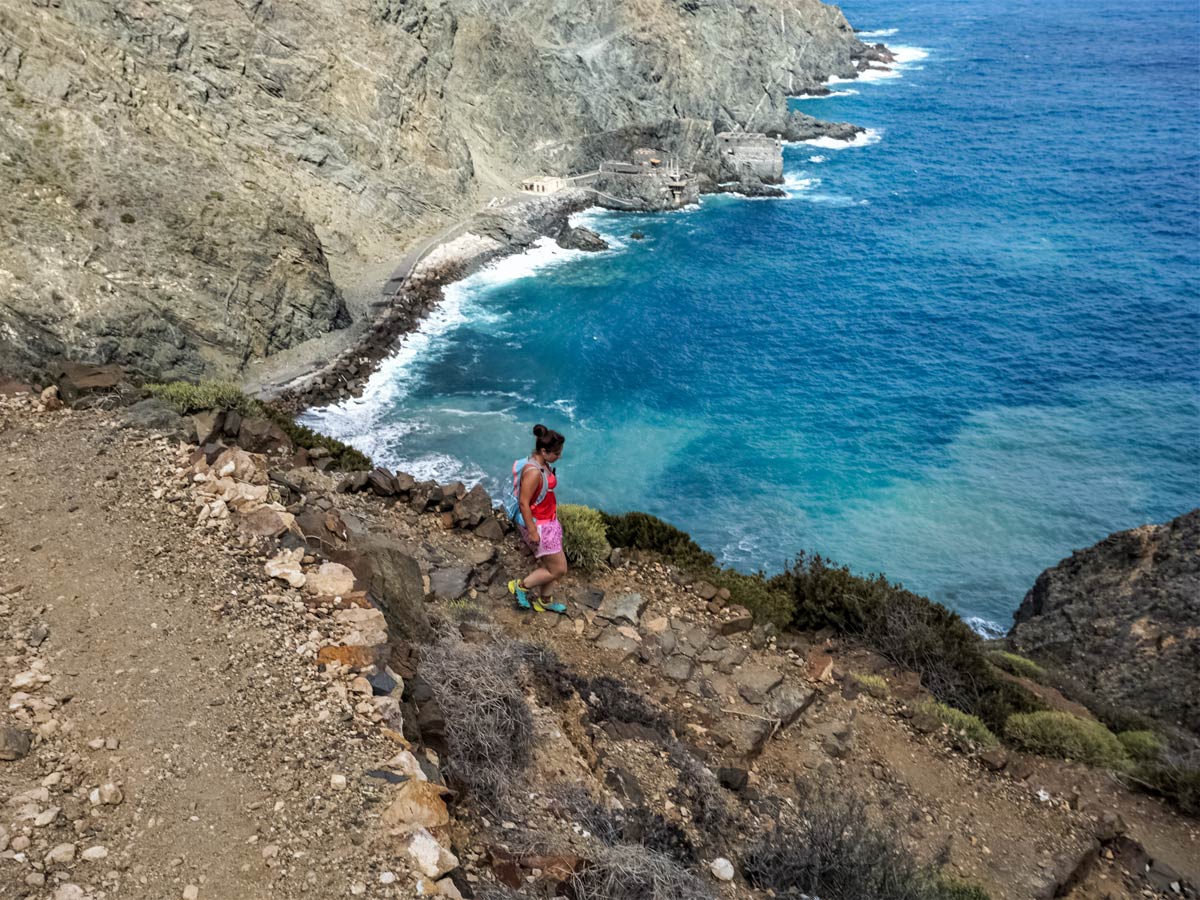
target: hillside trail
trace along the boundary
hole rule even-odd
[[[304,825],[318,836],[326,871],[304,871],[304,850],[295,863],[299,874],[293,881],[276,842],[300,784],[288,766],[314,760],[330,771],[347,744],[296,721],[298,665],[279,653],[285,638],[246,622],[224,623],[222,611],[244,591],[249,568],[223,545],[192,533],[189,517],[172,516],[154,498],[164,445],[117,435],[92,415],[76,415],[67,427],[45,427],[42,420],[4,422],[0,413],[0,593],[22,589],[23,609],[50,630],[39,654],[55,677],[49,686],[69,717],[83,760],[75,766],[67,753],[58,765],[86,782],[115,781],[126,798],[111,814],[84,826],[85,843],[103,841],[109,851],[106,885],[134,881],[120,896],[174,898],[192,884],[202,897],[248,900],[322,892],[344,896],[350,882],[334,863],[351,851],[357,803],[339,802],[340,815]],[[320,790],[328,791],[330,774],[319,773],[307,806],[320,812]],[[0,789],[15,796],[12,768],[0,769]],[[20,897],[2,888],[11,866],[0,867],[0,895]],[[96,880],[106,863],[81,863]]]

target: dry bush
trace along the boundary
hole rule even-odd
[[[727,831],[734,818],[727,801],[726,792],[713,774],[696,757],[681,747],[676,747],[669,757],[678,772],[677,802],[687,806],[696,825],[712,839],[728,839]]]
[[[421,675],[428,683],[444,717],[447,748],[445,775],[468,790],[481,805],[495,810],[509,797],[519,777],[532,759],[533,720],[519,682],[521,655],[516,644],[506,641],[477,645],[453,641],[444,641],[424,651],[421,664]]]
[[[576,900],[714,900],[705,883],[668,856],[635,844],[623,844],[604,848],[595,854],[590,865],[574,876],[570,883],[570,895]]]
[[[582,786],[574,784],[561,784],[550,791],[559,814],[577,824],[593,837],[606,845],[637,844],[667,856],[684,865],[694,864],[698,859],[696,850],[682,828],[643,806],[609,809],[596,802]]]
[[[848,789],[822,784],[800,786],[801,808],[799,813],[788,812],[781,816],[777,829],[753,842],[742,855],[742,866],[752,887],[784,893],[793,889],[820,896],[824,900],[951,900],[955,898],[987,898],[980,889],[945,881],[937,870],[921,865],[896,837],[902,832],[900,822],[868,819],[865,799]]]

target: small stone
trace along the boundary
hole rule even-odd
[[[105,740],[105,749],[111,751],[119,750],[120,743],[119,739],[115,737],[110,737]]]
[[[44,827],[52,823],[58,816],[60,811],[60,807],[52,807],[43,811],[36,816],[33,823],[35,827]]]
[[[189,884],[183,889],[182,896],[183,900],[196,900],[199,896],[199,887],[193,884]]]
[[[441,846],[433,836],[424,828],[419,828],[407,836],[403,845],[419,870],[429,878],[438,879],[459,865],[458,858]]]
[[[28,849],[31,844],[31,839],[25,835],[19,835],[11,839],[11,849],[15,852],[22,852]]]
[[[330,780],[330,784],[332,789],[341,791],[347,788],[348,784],[346,776],[342,774],[332,774]]]
[[[380,883],[386,885],[392,884],[397,880],[397,876],[392,871],[385,871],[380,873],[379,878]]]
[[[53,900],[85,900],[86,894],[81,886],[69,882],[58,887],[53,896]]]
[[[119,787],[112,783],[105,783],[98,788],[98,798],[101,804],[106,805],[118,805],[122,803],[124,799],[123,793]]]
[[[71,843],[63,843],[56,846],[49,851],[44,858],[44,861],[47,866],[68,864],[74,861],[76,853],[76,846]]]
[[[365,894],[367,890],[367,885],[361,881],[356,881],[351,884],[350,890],[351,896],[360,896]]]
[[[94,846],[86,849],[81,853],[81,859],[89,861],[96,861],[108,858],[109,852],[104,846]]]
[[[732,863],[726,858],[720,857],[711,862],[710,869],[713,875],[719,880],[727,882],[732,880],[734,876],[734,869]]]

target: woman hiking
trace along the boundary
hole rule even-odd
[[[560,458],[565,439],[562,434],[539,424],[532,429],[536,439],[534,451],[525,460],[517,460],[513,466],[513,491],[519,512],[516,523],[540,566],[522,579],[509,581],[508,588],[520,608],[565,613],[567,606],[554,600],[550,593],[550,587],[567,572],[568,566],[563,547],[563,531],[556,514],[555,489],[558,481],[552,464]]]

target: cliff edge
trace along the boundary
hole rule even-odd
[[[202,5],[144,0],[57,0],[7,5],[0,13],[0,184],[6,199],[0,255],[0,364],[32,368],[62,354],[168,378],[236,375],[246,363],[347,324],[363,285],[417,237],[432,233],[532,173],[569,175],[648,144],[700,165],[719,131],[732,128],[787,131],[786,99],[835,75],[849,76],[876,50],[860,43],[838,8],[812,0],[775,0],[745,8],[729,0],[604,0],[583,6],[551,0],[416,2],[303,0],[287,3],[216,0]]]
[[[1200,680],[1200,508],[1160,525],[1148,525],[1114,534],[1043,572],[1018,608],[1009,640],[1019,651],[1062,668],[1108,702],[1128,707],[1152,717],[1172,721],[1200,735],[1200,703],[1194,691]]]

